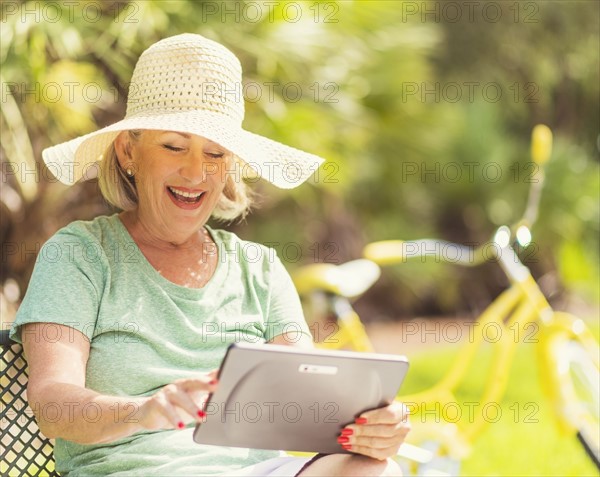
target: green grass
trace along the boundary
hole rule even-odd
[[[499,405],[501,416],[499,420],[488,425],[475,444],[470,457],[461,465],[461,476],[599,476],[598,471],[588,458],[575,436],[560,435],[551,409],[544,397],[539,380],[534,344],[524,344],[519,347],[515,355],[508,389]],[[408,394],[425,388],[436,382],[452,362],[458,347],[433,350],[411,357],[411,367],[401,394]],[[479,355],[457,397],[459,402],[476,401],[486,380],[492,351],[484,348]],[[419,426],[420,416],[413,416],[413,427]]]

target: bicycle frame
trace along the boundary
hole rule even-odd
[[[600,396],[599,367],[600,354],[597,341],[582,320],[570,314],[553,310],[526,266],[519,259],[511,243],[527,246],[531,240],[530,228],[536,219],[545,175],[540,167],[530,190],[523,218],[512,226],[502,226],[496,232],[491,243],[494,247],[494,257],[507,275],[511,285],[484,310],[473,324],[481,329],[493,325],[497,331],[496,340],[486,340],[483,333],[470,334],[470,342],[463,344],[449,370],[430,388],[407,395],[400,394],[398,399],[408,406],[410,413],[426,415],[428,405],[434,405],[442,423],[423,420],[408,436],[408,444],[400,448],[399,455],[426,466],[438,457],[442,459],[429,469],[436,472],[445,467],[453,475],[459,470],[453,463],[467,456],[473,443],[490,421],[483,413],[472,414],[467,424],[449,415],[450,408],[455,414],[458,403],[456,392],[462,385],[484,341],[492,345],[492,364],[487,368],[488,378],[476,403],[481,406],[498,403],[505,393],[516,349],[521,342],[534,343],[539,363],[540,380],[543,390],[553,407],[559,433],[576,435],[595,464],[600,468],[600,437],[597,432]],[[365,280],[361,287],[349,286],[357,293],[345,293],[341,284],[346,281],[359,283],[358,274],[346,273],[353,269],[349,262],[336,267],[330,263],[305,266],[295,278],[300,296],[321,295],[327,305],[327,320],[324,329],[334,330],[322,341],[317,331],[317,344],[329,348],[340,348],[348,344],[356,350],[372,350],[369,338],[360,319],[350,304],[349,298],[358,296],[372,285]],[[402,263],[408,259],[433,255],[440,260],[438,249],[450,246],[458,250],[459,258],[453,257],[452,263],[467,266],[475,266],[490,260],[487,245],[471,248],[437,239],[424,239],[407,242],[390,240],[371,243],[365,247],[363,256],[375,266]],[[552,139],[551,130],[543,125],[537,125],[532,132],[532,160],[541,166],[550,158]],[[539,332],[534,341],[528,341],[528,331],[533,325]],[[410,446],[411,441],[423,447]]]
[[[321,304],[321,309],[316,315],[333,315],[334,321],[325,323],[315,320],[309,327],[317,344],[325,348],[336,349],[349,345],[356,351],[372,352],[373,348],[360,318],[350,303],[351,298],[361,295],[379,278],[380,270],[376,264],[369,260],[359,259],[339,265],[320,263],[305,266],[294,273],[293,279],[298,292],[301,297],[311,297]]]
[[[568,314],[554,311],[551,307],[526,266],[522,264],[512,247],[506,243],[507,227],[501,227],[494,237],[493,242],[496,258],[511,282],[510,287],[500,294],[481,314],[474,324],[481,330],[488,326],[494,326],[500,339],[493,341],[485,340],[483,333],[472,333],[472,339],[461,347],[451,367],[435,385],[423,391],[407,395],[400,394],[398,398],[415,414],[433,404],[440,405],[440,418],[446,423],[453,423],[453,418],[447,414],[451,407],[445,405],[459,403],[455,393],[461,385],[481,346],[487,341],[494,348],[488,379],[477,403],[482,406],[500,401],[507,387],[513,357],[517,347],[522,341],[534,343],[540,363],[541,382],[545,393],[555,407],[557,420],[560,432],[569,433],[576,431],[564,411],[570,396],[564,395],[566,377],[555,370],[560,369],[557,354],[551,350],[564,339],[576,339],[591,350],[596,349],[594,339],[582,320]],[[332,286],[326,287],[323,283],[323,264],[304,271],[300,287],[305,293],[311,289],[309,283],[318,283],[318,288],[324,293],[336,318],[336,330],[319,345],[328,348],[340,348],[347,345],[358,351],[371,351],[372,347],[364,326],[348,300]],[[484,430],[488,422],[482,413],[476,413],[468,424],[458,425],[447,438],[447,447],[455,447],[454,453],[465,455],[477,436]],[[408,259],[399,255],[394,256],[391,245],[401,243],[392,241],[373,244],[380,247],[381,254],[365,254],[375,256],[379,263],[391,264]],[[540,332],[535,341],[527,341],[533,324]],[[470,249],[466,255],[473,258],[468,266],[481,262]],[[420,423],[420,432],[426,432]]]
[[[576,339],[590,350],[597,349],[594,338],[581,320],[568,314],[554,311],[542,293],[527,267],[522,264],[510,245],[501,246],[502,234],[507,230],[501,227],[493,238],[497,259],[509,278],[511,286],[497,297],[481,314],[475,324],[480,329],[493,325],[498,331],[499,338],[491,343],[493,350],[492,364],[489,369],[488,378],[478,402],[481,406],[499,402],[506,390],[513,358],[518,345],[529,337],[528,331],[534,323],[540,328],[539,338],[532,342],[536,344],[542,383],[546,394],[557,410],[556,416],[560,431],[566,433],[575,431],[572,417],[565,414],[565,403],[569,398],[560,391],[568,388],[565,375],[560,374],[557,354],[551,351],[559,340]],[[484,333],[473,333],[469,342],[461,348],[451,367],[439,381],[429,389],[407,395],[400,395],[399,399],[409,407],[412,413],[418,413],[432,404],[440,405],[440,418],[447,423],[455,422],[448,414],[450,408],[445,404],[458,403],[455,393],[460,387],[484,340]],[[469,423],[458,427],[453,433],[452,438],[458,441],[450,444],[463,448],[459,453],[464,454],[489,422],[482,413],[477,413]],[[390,263],[401,259],[388,254],[386,260]]]

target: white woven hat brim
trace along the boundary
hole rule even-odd
[[[116,137],[121,131],[135,129],[169,130],[202,136],[221,145],[239,157],[260,176],[280,188],[289,189],[297,186],[304,182],[324,161],[321,157],[308,153],[247,131],[229,121],[227,117],[211,111],[195,110],[182,112],[149,116],[130,117],[99,130],[58,145],[45,149],[42,153],[43,160],[51,172],[64,184],[71,185],[80,180],[94,177],[96,173],[90,173],[90,167],[96,164]]]

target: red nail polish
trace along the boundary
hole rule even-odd
[[[342,444],[341,447],[346,450],[350,450],[352,449],[352,445],[350,444]]]
[[[206,414],[204,411],[200,410],[199,409],[197,413],[198,417],[203,418],[207,415]]]
[[[344,428],[343,430],[342,428],[341,435],[344,436],[349,436],[354,434],[354,433],[353,429],[349,428]]]
[[[184,423],[180,421],[179,423],[178,421],[178,427],[179,429],[183,429],[185,426],[185,424]]]
[[[215,379],[211,379],[213,380],[209,381],[209,385],[215,385],[217,384],[217,380]]]
[[[342,444],[347,443],[349,442],[349,438],[344,436],[341,436],[337,438],[338,443]]]
[[[367,419],[363,417],[359,417],[355,419],[355,423],[358,424],[365,424],[367,423]]]

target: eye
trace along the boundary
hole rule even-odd
[[[219,159],[224,157],[225,154],[223,153],[213,153],[207,152],[206,154],[210,157],[215,159]]]
[[[168,150],[176,152],[180,152],[184,150],[184,148],[177,147],[169,144],[163,144],[163,147]]]

